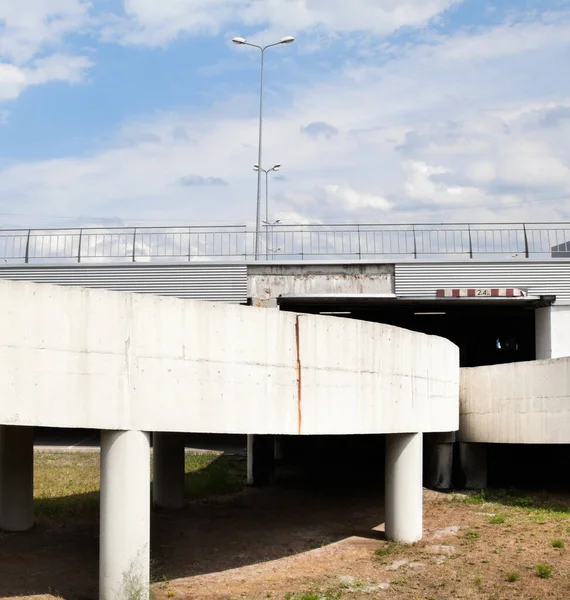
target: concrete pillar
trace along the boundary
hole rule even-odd
[[[247,434],[247,485],[257,485],[267,483],[266,479],[272,479],[276,451],[275,445],[271,451],[272,457],[268,460],[263,439],[268,436],[258,436],[251,434]],[[264,290],[262,297],[258,296],[254,292],[251,297],[251,305],[258,308],[279,309],[277,298],[266,295],[268,290]],[[267,478],[267,472],[269,468],[270,474]]]
[[[183,433],[171,433],[153,432],[153,501],[155,506],[170,509],[181,509],[184,505],[185,479],[185,450]]]
[[[423,507],[422,472],[422,458],[423,442],[421,433],[413,434],[389,434],[386,438],[385,506],[385,529],[386,539],[399,542],[412,543],[419,541],[422,537]]]
[[[33,477],[33,428],[21,426],[0,426],[0,529],[16,532],[30,529],[33,525],[34,516],[33,509],[33,496],[34,492]]]
[[[460,463],[465,482],[465,489],[483,489],[487,487],[487,449],[485,444],[479,443],[460,443],[459,447]]]
[[[149,596],[150,537],[150,437],[148,433],[137,431],[101,431],[100,560],[100,600],[147,600]]]
[[[253,464],[254,458],[253,453],[254,439],[255,435],[249,434],[247,436],[247,445],[246,449],[247,463],[247,485],[254,485]]]
[[[453,460],[455,437],[455,432],[447,433],[424,434],[424,485],[429,488],[443,490],[451,488],[452,484]]]
[[[247,481],[248,485],[268,485],[273,479],[275,468],[275,443],[273,435],[256,435],[247,435]]]
[[[535,328],[536,358],[540,360],[554,358],[558,358],[570,356],[570,306],[561,305],[563,306],[552,306],[540,308],[535,310]]]
[[[279,436],[275,436],[274,441],[274,457],[275,461],[279,461],[283,459],[284,454],[283,449],[283,442],[281,437]]]

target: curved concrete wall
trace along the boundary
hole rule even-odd
[[[392,433],[451,431],[458,428],[459,349],[446,340],[388,326],[329,317],[291,314],[270,310],[107,291],[16,282],[0,282],[0,424],[154,431],[303,434]]]
[[[570,444],[570,357],[549,360],[513,363],[493,366],[461,369],[460,402],[460,423],[459,440],[467,442],[545,444]]]

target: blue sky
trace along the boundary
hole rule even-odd
[[[251,0],[18,0],[0,0],[0,223],[2,227],[101,225],[105,224],[251,224],[255,215],[256,184],[259,51],[230,43],[232,36],[241,35],[256,43],[270,43],[286,35],[296,36],[295,44],[268,49],[266,62],[264,167],[282,163],[280,174],[270,179],[270,217],[285,223],[483,221],[570,220],[570,0]]]

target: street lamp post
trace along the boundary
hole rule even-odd
[[[263,108],[263,89],[264,67],[264,58],[265,50],[271,47],[294,42],[294,36],[285,36],[278,42],[263,46],[250,43],[244,38],[240,37],[233,38],[232,42],[239,45],[244,45],[259,49],[261,53],[260,92],[259,125],[258,165],[262,165],[262,130]],[[256,227],[255,238],[255,260],[259,259],[260,226],[261,218],[261,171],[258,169],[257,192]]]
[[[282,248],[275,248],[276,241],[274,233],[274,226],[280,224],[281,220],[278,219],[274,221],[265,220],[263,223],[266,227],[266,260],[270,259],[269,258],[269,252],[273,253],[272,254],[272,261],[274,258],[274,253],[280,251]],[[267,244],[268,244],[267,240],[267,236],[270,226],[271,228],[271,236],[272,244],[271,249]]]
[[[276,164],[270,169],[266,169],[260,168],[258,164],[254,165],[254,170],[256,171],[265,173],[265,184],[266,182],[265,191],[265,223],[268,224],[269,222],[268,184],[268,176],[270,172],[280,170],[281,166],[280,164]],[[269,232],[268,227],[266,227],[266,260],[268,260],[268,250]]]

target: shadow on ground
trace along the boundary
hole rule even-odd
[[[225,496],[203,500],[194,500],[183,510],[174,512],[154,510],[152,514],[151,538],[153,579],[157,581],[210,573],[276,559],[316,548],[353,536],[382,538],[383,534],[373,529],[383,522],[381,476],[367,485],[361,485],[366,478],[355,476],[339,479],[339,473],[333,478],[323,472],[320,478],[313,474],[286,472],[276,485],[259,489],[247,489]],[[98,510],[97,493],[51,500],[42,500],[37,503],[38,522],[34,529],[25,533],[0,533],[0,598],[48,593],[78,600],[96,599],[98,587]],[[216,478],[223,461],[230,459],[222,456],[200,472],[186,474],[189,489],[205,479]],[[61,506],[76,507],[72,511],[61,510]]]

